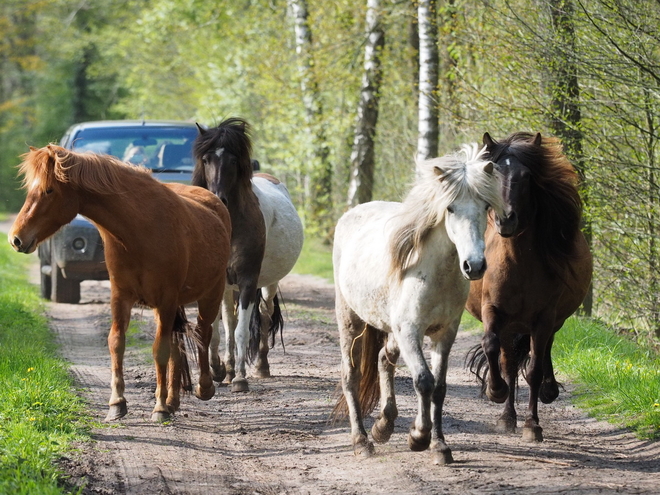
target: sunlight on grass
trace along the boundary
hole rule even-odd
[[[63,362],[56,357],[53,338],[48,328],[37,289],[27,283],[26,266],[28,258],[15,253],[4,243],[0,248],[0,357],[0,452],[0,493],[25,494],[63,493],[59,481],[61,474],[53,462],[70,449],[71,441],[83,438],[88,429],[90,418],[86,415],[84,404],[73,392],[73,385]]]
[[[318,276],[325,279],[333,284],[332,246],[323,243],[323,241],[317,238],[308,238],[305,239],[302,251],[298,260],[292,271],[297,274],[310,274]]]
[[[558,369],[574,379],[579,387],[577,400],[578,404],[586,408],[596,417],[632,428],[641,438],[660,438],[660,357],[615,334],[604,325],[594,321],[574,317],[569,319],[557,335],[553,349],[553,361]]]

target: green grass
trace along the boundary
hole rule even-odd
[[[323,278],[332,283],[334,279],[333,276],[332,253],[332,246],[326,244],[320,239],[307,237],[304,242],[302,251],[297,262],[292,271],[298,274],[311,274]]]
[[[573,317],[567,321],[561,331],[557,334],[553,348],[553,362],[558,370],[567,375],[578,387],[577,404],[586,409],[595,417],[631,428],[642,438],[660,439],[660,357],[628,340],[617,335],[604,325],[592,320]]]
[[[75,394],[65,364],[55,356],[55,347],[36,288],[28,284],[26,274],[27,256],[14,253],[6,243],[0,243],[0,494],[56,494],[65,493],[62,483],[62,474],[54,462],[70,449],[73,441],[86,437],[90,420],[81,401]]]

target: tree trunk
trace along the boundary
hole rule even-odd
[[[367,0],[366,32],[367,38],[364,56],[364,70],[353,145],[351,156],[351,173],[348,192],[348,205],[352,206],[372,200],[373,184],[375,163],[374,158],[374,140],[378,118],[381,78],[382,80],[381,61],[381,54],[385,41],[385,37],[381,21],[380,0]]]
[[[295,42],[303,103],[305,108],[308,132],[311,134],[312,150],[308,171],[308,196],[305,211],[306,228],[311,233],[326,237],[330,234],[333,222],[332,193],[332,166],[329,159],[329,148],[326,140],[323,122],[323,108],[316,77],[312,49],[312,35],[308,22],[307,0],[288,0],[289,11],[294,22]]]
[[[550,122],[551,129],[562,141],[567,155],[575,165],[580,179],[581,187],[581,193],[585,207],[589,201],[583,150],[583,137],[581,129],[580,91],[577,73],[577,68],[574,57],[575,51],[574,7],[573,0],[549,0],[553,31],[556,44],[556,50],[550,64],[550,81],[549,88],[551,97]],[[593,303],[593,285],[591,285],[580,312],[588,316],[592,315]],[[583,219],[583,231],[591,248],[592,242],[592,231],[589,219]]]
[[[418,110],[419,108],[417,159],[422,160],[436,157],[438,153],[438,113],[437,96],[439,59],[437,41],[438,30],[436,0],[420,0],[418,6],[419,48],[419,97]]]

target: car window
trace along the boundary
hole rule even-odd
[[[157,127],[135,126],[136,127],[104,128],[96,128],[82,129],[73,136],[71,149],[78,151],[91,151],[96,153],[112,155],[122,160],[138,165],[142,165],[157,171],[192,171],[194,164],[192,154],[192,144],[198,132],[195,128],[179,127]]]

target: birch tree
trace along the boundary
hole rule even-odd
[[[312,145],[311,159],[309,160],[306,214],[306,228],[310,231],[324,237],[330,232],[333,220],[332,189],[332,166],[329,159],[329,148],[327,143],[323,121],[323,107],[319,90],[312,49],[312,32],[309,26],[307,0],[288,0],[289,11],[294,23],[295,43],[303,104],[305,109],[306,122]]]
[[[381,21],[381,9],[380,0],[367,0],[366,31],[366,42],[364,52],[364,69],[358,107],[354,140],[351,156],[351,172],[348,190],[348,206],[354,206],[360,203],[371,201],[373,193],[373,186],[375,163],[374,140],[378,118],[380,91],[382,77],[381,54],[385,41],[385,36]]]
[[[437,16],[437,0],[420,0],[418,6],[419,52],[419,97],[418,110],[419,108],[417,159],[422,160],[436,157],[438,153],[438,112],[437,97],[439,56],[437,42],[438,33]]]

